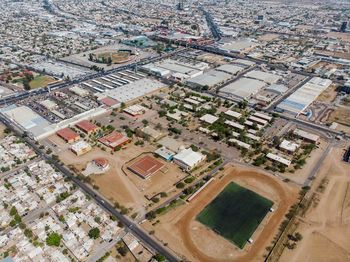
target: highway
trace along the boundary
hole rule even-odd
[[[75,184],[84,192],[97,202],[98,204],[112,215],[119,219],[124,225],[126,227],[140,240],[142,241],[144,245],[161,254],[164,255],[169,262],[175,262],[180,260],[173,254],[164,246],[160,244],[155,240],[146,232],[139,227],[139,225],[135,223],[130,219],[126,216],[123,215],[104,199],[94,192],[94,190],[74,176],[68,169],[52,158],[48,155],[35,144],[35,142],[28,137],[22,138],[35,150],[38,156],[49,162],[66,177],[68,178]],[[22,132],[8,120],[0,114],[0,120],[5,126],[11,130],[18,136],[22,136]]]
[[[18,101],[30,97],[28,96],[40,95],[45,94],[51,91],[60,89],[65,88],[69,86],[82,83],[82,82],[105,76],[111,74],[115,73],[129,69],[130,70],[142,65],[158,61],[169,57],[187,50],[187,48],[180,48],[180,49],[164,54],[159,55],[154,57],[145,58],[145,59],[116,68],[107,71],[103,71],[93,74],[85,76],[75,79],[61,83],[49,85],[48,87],[33,90],[29,91],[25,91],[8,96],[0,99],[0,106],[9,105],[7,104],[12,104]]]

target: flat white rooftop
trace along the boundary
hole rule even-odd
[[[283,164],[287,166],[289,166],[291,163],[291,161],[282,157],[279,156],[275,154],[269,153],[265,156],[268,158],[275,161]]]
[[[268,84],[272,84],[276,83],[280,78],[281,80],[281,76],[271,73],[261,71],[257,70],[253,70],[245,74],[246,77],[252,78],[263,81]]]
[[[228,110],[224,113],[227,115],[233,117],[237,119],[241,117],[242,115],[242,114],[232,110]]]
[[[219,118],[215,116],[210,114],[207,114],[203,116],[200,119],[200,120],[209,124],[212,124],[216,122]]]
[[[105,95],[110,97],[120,102],[127,102],[140,97],[158,90],[162,88],[166,87],[166,85],[156,80],[145,78],[144,78],[128,84],[104,92]]]
[[[320,137],[319,136],[305,131],[297,128],[297,129],[294,130],[293,133],[294,134],[298,136],[314,142],[317,142],[318,141]]]
[[[286,150],[290,152],[294,152],[298,149],[300,145],[291,141],[285,139],[280,143],[279,147],[282,149]]]
[[[243,77],[227,85],[220,89],[220,92],[229,97],[234,97],[242,99],[247,99],[259,92],[262,88],[266,86],[266,85],[267,84],[262,81],[254,79]]]

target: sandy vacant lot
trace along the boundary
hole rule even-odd
[[[336,148],[331,151],[319,173],[312,189],[314,194],[313,201],[305,215],[299,221],[299,226],[296,230],[301,233],[303,238],[294,250],[285,249],[280,261],[296,262],[301,261],[309,262],[350,261],[350,169],[350,165],[342,161],[344,150],[340,148]],[[319,185],[323,185],[322,190]]]
[[[117,201],[121,204],[129,208],[133,208],[134,212],[138,212],[145,213],[144,207],[146,206],[147,200],[139,190],[122,171],[122,166],[131,159],[132,159],[144,152],[154,150],[154,147],[138,147],[131,143],[126,146],[126,148],[114,153],[113,155],[96,147],[91,151],[84,155],[78,157],[68,149],[65,151],[59,154],[60,159],[67,165],[72,165],[79,170],[85,169],[87,163],[98,157],[106,158],[109,161],[110,167],[108,171],[104,174],[96,175],[92,175],[92,184],[99,186],[99,192],[105,197],[112,202]]]
[[[269,245],[277,232],[279,225],[288,209],[296,200],[298,193],[298,188],[292,186],[282,182],[275,177],[254,171],[230,166],[224,171],[224,175],[219,174],[205,189],[190,202],[175,209],[158,218],[161,222],[154,226],[147,222],[143,224],[146,230],[154,230],[156,238],[169,245],[167,246],[185,260],[206,262],[204,261],[260,261],[265,251],[265,247]],[[251,245],[247,245],[242,251],[233,244],[202,225],[195,220],[196,215],[219,194],[226,185],[232,181],[252,190],[274,202],[275,211],[267,216],[252,237],[255,242]]]
[[[332,123],[335,122],[343,124],[347,126],[349,126],[350,124],[350,110],[349,110],[345,108],[338,108],[332,112],[329,117],[327,121],[328,123]]]
[[[6,127],[4,125],[0,123],[0,139],[4,138],[5,134],[4,135],[4,131]]]

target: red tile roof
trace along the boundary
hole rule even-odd
[[[69,128],[65,128],[60,130],[57,132],[57,135],[64,139],[64,140],[69,141],[74,140],[78,138],[79,138],[79,134],[78,134],[71,129]]]
[[[106,136],[99,139],[99,141],[107,146],[114,148],[122,145],[129,141],[129,138],[125,136],[122,134],[116,132],[112,132],[112,133]]]
[[[104,104],[110,107],[111,107],[119,103],[118,101],[109,97],[107,97],[100,100],[103,104]]]
[[[91,132],[95,131],[98,127],[98,126],[92,123],[87,120],[84,120],[76,124],[77,127],[87,133],[90,132]]]

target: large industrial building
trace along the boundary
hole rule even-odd
[[[220,93],[225,96],[229,98],[237,98],[242,100],[244,99],[248,99],[252,96],[259,92],[260,90],[266,86],[266,83],[262,81],[254,79],[242,77],[236,81],[233,82],[227,85],[220,89]]]
[[[119,87],[114,89],[109,90],[105,92],[104,91],[104,95],[109,97],[120,102],[128,102],[148,94],[156,91],[162,88],[166,87],[166,85],[156,80],[145,78]]]
[[[245,74],[245,76],[251,78],[262,81],[268,84],[274,84],[278,82],[281,78],[281,76],[271,73],[265,72],[258,70],[253,70]]]
[[[58,123],[50,123],[50,122],[27,106],[22,106],[13,105],[0,109],[0,113],[4,114],[6,117],[20,127],[23,131],[27,132],[29,136],[36,140],[39,140],[47,137],[66,127],[74,125],[79,122],[83,120],[98,116],[107,112],[107,109],[100,107],[91,109],[80,114],[76,115],[71,118],[62,121]]]
[[[224,64],[216,68],[215,69],[215,70],[222,71],[226,73],[232,74],[235,75],[240,72],[244,70],[244,67],[242,66],[231,64]]]
[[[203,70],[208,69],[209,65],[203,62],[187,62],[170,59],[162,61],[152,64],[148,64],[141,67],[142,70],[151,74],[162,77],[167,76],[171,77],[175,80],[182,81],[186,79],[195,77],[203,74]]]
[[[314,77],[309,81],[280,103],[277,107],[277,111],[285,112],[292,115],[297,116],[302,113],[304,113],[305,109],[313,102],[314,102],[319,95],[332,84],[332,81],[328,79],[324,79],[319,77]]]
[[[186,85],[192,88],[199,88],[208,87],[209,89],[225,82],[230,79],[232,75],[221,71],[215,70],[209,70],[209,71],[201,75],[186,81]]]
[[[45,132],[55,133],[50,125],[51,123],[28,107],[26,106],[21,106],[11,105],[0,110],[6,117],[15,123],[32,136],[34,137],[41,136],[41,134]]]

